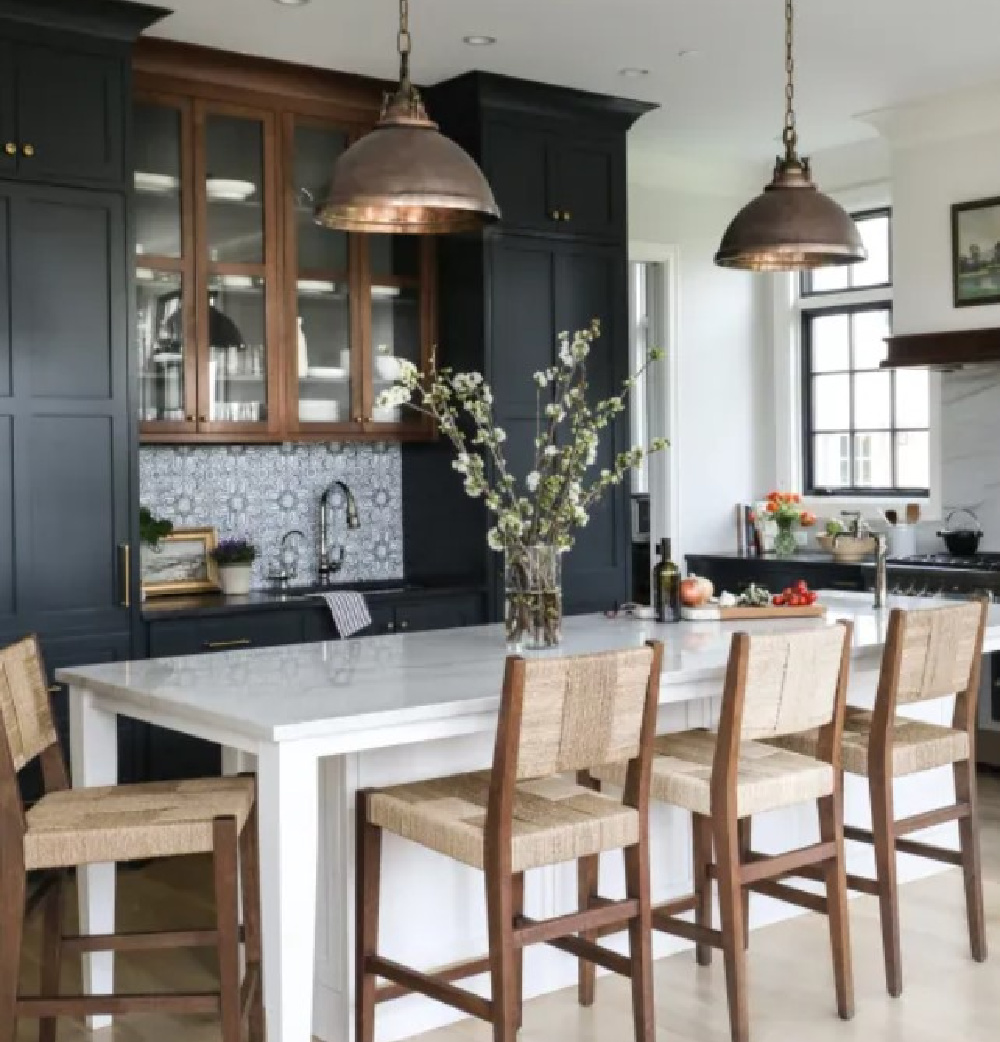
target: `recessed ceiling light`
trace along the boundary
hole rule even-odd
[[[282,6],[295,7],[300,6],[304,6],[310,2],[310,0],[275,0],[276,3]]]
[[[682,49],[677,52],[678,59],[686,60],[695,59],[701,56],[703,52],[699,49],[695,48],[689,48],[685,49]]]
[[[490,46],[496,44],[498,38],[488,35],[467,35],[463,37],[463,42],[470,46]]]
[[[626,67],[619,70],[619,75],[629,78],[639,78],[649,75],[649,69],[638,67]]]

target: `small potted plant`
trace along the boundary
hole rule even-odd
[[[245,595],[250,592],[252,564],[258,554],[257,548],[248,540],[242,538],[222,539],[210,554],[218,567],[220,586],[225,595]]]

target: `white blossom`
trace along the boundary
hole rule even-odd
[[[540,475],[538,471],[532,471],[527,476],[525,480],[525,484],[529,491],[534,492],[537,490],[540,480]]]

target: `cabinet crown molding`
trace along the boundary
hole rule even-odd
[[[116,41],[130,43],[151,26],[172,13],[169,9],[135,2],[124,3],[119,0],[0,0],[0,19],[37,27],[82,33]]]

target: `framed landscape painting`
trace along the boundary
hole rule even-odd
[[[952,252],[955,306],[960,307],[1000,303],[1000,197],[958,204],[952,206]]]
[[[140,556],[143,594],[147,597],[213,591],[218,589],[218,572],[210,552],[217,544],[217,534],[214,528],[194,528],[190,529],[176,529],[169,535],[162,537],[156,546],[142,545]]]

